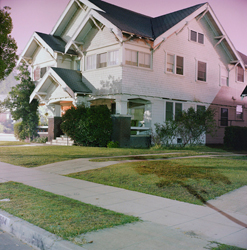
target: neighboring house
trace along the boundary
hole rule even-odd
[[[236,50],[208,3],[200,4],[162,16],[153,18],[98,0],[71,0],[50,34],[35,32],[22,53],[20,60],[29,63],[32,69],[32,76],[36,83],[36,88],[29,99],[38,98],[41,105],[47,105],[53,112],[55,116],[61,116],[69,107],[84,103],[88,105],[106,105],[111,109],[113,114],[131,115],[133,130],[137,129],[154,128],[154,123],[162,123],[167,120],[176,118],[182,111],[192,107],[199,110],[211,106],[216,108],[217,113],[216,117],[218,128],[217,137],[207,136],[206,143],[223,143],[224,128],[230,125],[247,126],[247,100],[240,97],[246,85],[247,73],[246,69],[247,65],[246,56]]]

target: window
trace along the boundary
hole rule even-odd
[[[76,60],[76,70],[79,71],[81,70],[81,60]]]
[[[138,66],[138,55],[137,51],[127,50],[126,51],[126,63],[127,65]]]
[[[48,69],[47,67],[40,68],[38,65],[34,71],[34,81],[38,81],[40,79],[44,76]]]
[[[182,111],[182,103],[175,103],[175,120],[177,120],[181,117]]]
[[[244,82],[244,69],[241,67],[237,67],[237,81],[242,82]]]
[[[167,65],[166,69],[168,73],[169,72],[181,75],[183,75],[184,62],[184,58],[180,56],[176,56],[171,54],[167,54]],[[176,71],[174,72],[174,65],[176,65]]]
[[[147,68],[151,68],[151,54],[146,53],[142,52],[135,51],[127,49],[126,52],[126,58],[125,63],[128,65],[143,67]]]
[[[221,73],[220,77],[221,75],[220,80],[220,86],[228,86],[228,72],[226,68],[222,66],[220,68],[220,75]]]
[[[98,68],[102,68],[119,64],[119,52],[118,50],[114,50],[114,51],[105,52],[100,54],[96,54],[87,56],[86,59],[86,70],[90,70]]]
[[[96,55],[89,55],[91,56],[87,56],[86,68],[87,70],[96,69]]]
[[[141,67],[150,68],[151,66],[150,54],[145,53],[141,52],[138,53],[138,58],[139,66]]]
[[[176,74],[183,75],[183,57],[177,56],[176,59]]]
[[[103,54],[98,54],[97,57],[97,68],[102,68],[107,66],[107,53],[101,53]]]
[[[197,110],[198,114],[200,112],[205,112],[206,108],[205,106],[201,105],[197,105]]]
[[[166,102],[166,121],[174,120],[173,119],[173,102]]]
[[[180,117],[182,113],[182,103],[175,103],[175,106],[173,102],[166,102],[166,121],[169,121],[174,119],[175,118],[175,120],[178,120]],[[174,109],[175,107],[175,111]],[[174,115],[175,112],[175,116]]]
[[[168,54],[167,55],[167,72],[172,72],[173,74],[174,70],[174,55]]]
[[[223,126],[228,126],[228,109],[226,108],[221,108],[221,116],[220,125]]]
[[[236,119],[241,119],[242,121],[243,117],[243,109],[242,105],[237,105],[236,108]]]
[[[203,62],[199,61],[198,62],[198,69],[197,76],[197,80],[201,81],[205,81],[206,83],[206,70],[207,64]]]
[[[111,66],[119,64],[119,54],[118,50],[114,50],[116,51],[112,51],[108,52],[108,65]]]
[[[196,42],[201,43],[199,44],[204,44],[204,34],[196,32],[197,31],[190,30],[190,40]]]

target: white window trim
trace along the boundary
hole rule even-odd
[[[84,63],[85,65],[84,70],[86,71],[102,69],[106,68],[111,67],[119,66],[120,64],[120,50],[118,49],[112,49],[114,50],[110,50],[103,52],[91,54],[86,55],[85,58]],[[118,51],[118,58],[117,63],[113,65],[109,65],[109,53],[111,52],[115,52],[113,51]],[[98,67],[98,55],[106,53],[107,66],[105,67]],[[87,58],[91,56],[95,56],[96,58],[96,62],[95,67],[91,69],[87,69],[88,65],[87,62]]]
[[[196,70],[195,75],[195,81],[201,83],[208,83],[208,62],[204,60],[196,59],[195,58],[195,63],[196,61],[195,66]],[[206,63],[206,81],[204,81],[198,80],[198,63],[199,61],[205,63]]]
[[[229,72],[226,68],[227,74],[227,76],[224,76],[222,72],[223,65],[222,67],[222,65],[219,65],[219,86],[229,87]],[[226,78],[227,82],[226,81],[226,85],[222,85],[222,78]]]
[[[150,53],[139,50],[132,49],[126,48],[125,47],[124,54],[125,52],[124,59],[124,65],[127,66],[134,67],[142,69],[151,70],[153,67],[153,56],[152,52]],[[127,50],[137,52],[137,66],[134,65],[126,64],[126,52]],[[149,55],[150,57],[150,67],[143,67],[139,65],[139,53],[143,53]]]
[[[166,53],[165,51],[165,73],[170,74],[176,75],[179,76],[184,76],[185,74],[185,60],[184,56],[174,53],[170,53],[168,50]],[[176,68],[177,56],[184,58],[183,59],[183,74],[177,74],[176,72]],[[173,72],[171,72],[167,70],[167,66],[168,60],[167,61],[168,55],[173,55],[174,61],[174,63]]]
[[[193,29],[188,28],[189,32],[188,33],[188,40],[195,43],[202,45],[205,45],[205,34],[201,32],[199,32]],[[191,31],[193,31],[197,33],[197,37],[196,41],[191,40]],[[199,33],[203,35],[203,43],[199,43],[198,40],[198,35]]]
[[[239,67],[243,68],[240,66],[236,66],[235,75],[236,77],[236,81],[237,83],[245,83],[245,69],[243,69],[243,78],[244,76],[243,82],[242,81],[238,81],[238,69]]]

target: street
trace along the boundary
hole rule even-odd
[[[22,242],[13,236],[7,233],[0,230],[0,250],[33,250],[33,248],[32,248],[26,244]]]

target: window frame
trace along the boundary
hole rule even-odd
[[[245,70],[240,66],[235,67],[237,68],[236,71],[236,81],[240,83],[244,83],[245,79],[244,74],[245,76]],[[241,69],[243,73],[242,75],[239,74],[239,69]],[[239,81],[239,76],[243,76],[241,77],[244,79],[240,80]]]
[[[201,82],[207,83],[208,75],[208,63],[202,60],[196,60],[196,81]],[[204,63],[206,65],[205,80],[200,80],[199,77],[199,63]]]
[[[85,58],[85,71],[92,70],[109,67],[118,65],[120,64],[119,59],[119,49],[114,49],[116,50],[110,50],[105,52],[93,54],[87,55]],[[115,63],[111,63],[115,61],[110,61],[110,54],[116,52],[116,58]],[[100,64],[101,55],[102,56],[105,55],[105,62],[101,62]],[[89,58],[92,58],[91,66],[89,69],[88,64]]]
[[[184,68],[185,70],[184,63],[184,56],[183,56],[176,54],[168,52],[166,52],[165,68],[165,72],[169,74],[172,74],[180,76],[184,76]],[[178,61],[178,57],[182,58],[182,74],[177,73],[179,68]],[[168,56],[173,57],[173,63],[168,62]],[[168,65],[172,65],[172,71],[168,70]]]
[[[131,50],[133,49],[126,48],[125,51],[125,65],[132,66],[140,68],[148,69],[152,69],[152,53],[142,52],[144,51]],[[137,61],[136,63],[134,60],[127,60],[127,52],[133,54],[131,53],[136,53],[136,57]],[[140,54],[143,54],[144,58],[144,63],[140,63]],[[148,56],[149,57],[148,61],[149,59],[149,65],[147,64],[145,64],[145,59],[146,57],[144,56]]]
[[[244,111],[243,113],[244,109],[243,105],[236,105],[236,120],[243,120],[244,116],[243,118]],[[242,108],[241,109],[241,111],[238,111],[238,107]]]
[[[221,117],[220,115],[220,126],[223,127],[227,127],[228,126],[229,116],[229,109],[227,108],[221,108],[220,111]],[[227,110],[227,116],[224,117],[223,115],[222,117],[223,113],[223,110]]]
[[[199,32],[192,29],[189,29],[189,41],[190,41],[203,45],[205,44],[205,37],[204,33]],[[193,38],[192,37],[192,33],[195,33],[195,39]],[[203,42],[200,42],[200,38],[199,40],[200,34]]]
[[[165,104],[165,121],[177,120],[179,117],[179,113],[182,113],[183,109],[183,102],[171,101],[166,101]],[[172,104],[172,119],[168,118],[170,119],[167,119],[167,113],[168,115],[167,108],[167,102],[169,105]],[[176,106],[177,108],[179,104],[179,107],[181,104],[181,110],[176,110]],[[169,112],[170,114],[170,111]]]

